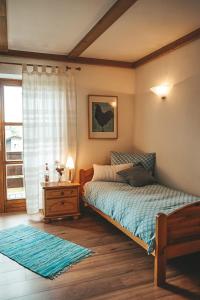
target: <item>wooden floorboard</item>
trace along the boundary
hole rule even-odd
[[[78,220],[69,219],[61,221],[55,221],[50,224],[44,224],[39,215],[31,219],[24,214],[16,213],[0,215],[0,229],[11,227],[20,224],[28,224],[79,244],[93,250],[94,254],[71,268],[71,269],[54,280],[45,279],[19,265],[8,258],[0,254],[0,299],[37,300],[61,300],[76,300],[93,299],[98,300],[107,299],[112,300],[145,299],[149,300],[154,299],[200,299],[200,253],[172,260],[168,265],[167,272],[167,285],[163,288],[155,288],[153,285],[153,257],[146,254],[145,251],[118,230],[101,218],[95,215],[87,213]]]

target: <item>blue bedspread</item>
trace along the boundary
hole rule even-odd
[[[196,197],[176,190],[171,189],[161,185],[151,185],[143,187],[132,187],[126,183],[110,182],[88,182],[85,186],[85,192],[84,196],[86,201],[97,208],[110,217],[118,222],[136,236],[145,241],[148,245],[148,253],[150,254],[155,248],[155,231],[156,215],[159,213],[163,213],[168,214],[180,207],[192,202],[200,200],[200,197]]]

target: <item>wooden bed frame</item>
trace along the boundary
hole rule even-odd
[[[156,245],[155,250],[152,254],[154,257],[154,286],[160,286],[164,285],[166,278],[166,266],[167,260],[172,258],[189,254],[200,251],[200,200],[191,204],[186,205],[176,210],[172,214],[166,215],[160,212],[156,217]],[[147,250],[148,246],[144,241],[134,235],[115,221],[110,217],[91,205],[84,203],[91,208],[119,229],[128,236],[134,241]],[[86,182],[91,181],[93,174],[93,168],[86,170],[80,169],[80,189],[81,197],[83,194],[83,187]]]

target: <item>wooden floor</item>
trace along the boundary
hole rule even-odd
[[[45,279],[35,274],[0,254],[0,299],[11,299],[44,300],[49,299],[56,300],[65,299],[63,300],[105,299],[114,300],[143,299],[200,299],[200,253],[171,261],[167,270],[168,284],[163,288],[155,288],[153,285],[153,257],[147,255],[144,250],[137,245],[111,225],[96,215],[88,214],[77,220],[66,220],[54,222],[50,224],[44,224],[38,216],[31,220],[24,214],[6,214],[0,216],[0,229],[6,228],[20,224],[29,224],[65,239],[72,241],[91,249],[96,253],[91,257],[87,258],[73,267],[68,271],[54,280]]]

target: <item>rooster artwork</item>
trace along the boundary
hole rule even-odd
[[[114,113],[113,108],[109,103],[105,103],[101,102],[97,103],[93,102],[93,111],[94,115],[93,124],[93,131],[99,131],[103,132],[107,131],[112,132],[114,129]]]
[[[89,124],[88,136],[89,138],[104,139],[117,139],[118,137],[118,120],[117,116],[118,110],[118,97],[116,96],[94,95],[89,95],[88,98],[88,126]]]

